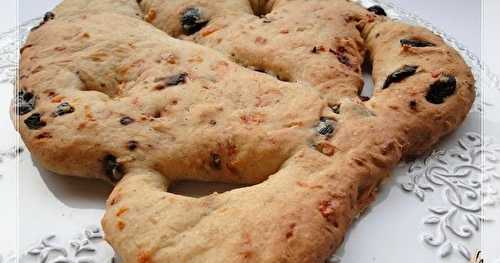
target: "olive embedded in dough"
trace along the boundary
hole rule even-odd
[[[200,9],[196,7],[191,7],[189,8],[188,8],[183,12],[180,20],[184,33],[188,35],[191,35],[201,30],[202,28],[208,24],[208,19],[204,18],[202,13]]]
[[[428,92],[426,96],[427,101],[434,104],[440,104],[444,103],[445,99],[450,96],[454,94],[457,86],[457,82],[454,76],[445,75],[431,85]]]
[[[36,98],[33,94],[33,93],[22,90],[20,91],[19,91],[15,99],[15,106],[16,114],[19,115],[24,115],[34,110],[36,103]]]
[[[424,40],[412,39],[402,39],[400,40],[401,46],[421,47],[431,47],[436,46],[436,45],[430,42]]]
[[[54,117],[61,116],[67,114],[73,113],[75,109],[73,109],[75,108],[68,103],[69,102],[64,102],[57,106],[56,110],[52,113],[53,118]]]
[[[410,65],[404,65],[403,67],[397,70],[387,77],[386,81],[385,81],[382,89],[385,89],[389,87],[392,83],[399,82],[415,74],[418,68],[418,66]]]

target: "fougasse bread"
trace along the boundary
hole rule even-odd
[[[474,80],[470,70],[458,53],[429,30],[388,19],[381,7],[364,8],[358,4],[343,0],[65,0],[32,31],[22,50],[18,90],[12,109],[17,128],[33,156],[44,168],[64,175],[100,178],[116,183],[102,222],[107,240],[127,263],[204,262],[324,262],[341,243],[351,223],[374,199],[379,185],[401,159],[423,153],[456,128],[465,118],[475,97]],[[169,185],[184,180],[245,184],[249,186],[222,193],[196,198],[169,193]],[[372,64],[375,93],[370,98],[359,96],[363,88],[362,63]]]

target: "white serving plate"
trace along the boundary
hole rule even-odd
[[[434,152],[413,162],[400,164],[381,190],[375,203],[353,226],[344,243],[330,261],[346,263],[366,263],[370,262],[399,263],[445,262],[464,263],[481,249],[486,263],[500,263],[500,215],[500,137],[500,103],[496,101],[500,96],[500,89],[497,78],[470,52],[456,41],[420,18],[395,6],[372,0],[359,0],[365,6],[382,5],[390,16],[410,23],[422,25],[443,36],[447,42],[459,50],[473,70],[478,83],[478,96],[472,112],[461,127],[438,146]],[[23,24],[19,29],[0,34],[0,169],[0,263],[20,262],[25,263],[89,263],[119,262],[110,246],[105,242],[99,226],[104,210],[104,203],[111,190],[110,186],[103,182],[55,175],[38,166],[26,150],[18,153],[19,149],[25,149],[10,121],[8,110],[13,91],[12,86],[18,55],[18,39],[24,39],[30,27],[38,23],[37,19]]]

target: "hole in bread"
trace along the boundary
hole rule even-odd
[[[222,193],[236,189],[247,187],[247,185],[235,184],[224,183],[206,182],[185,180],[181,181],[175,182],[169,186],[168,191],[170,193],[185,196],[193,197],[198,198],[210,195],[214,193]]]
[[[359,91],[359,95],[362,101],[364,101],[368,100],[373,96],[374,88],[374,84],[372,76],[372,64],[370,60],[366,58],[362,66],[362,71],[364,81],[364,85],[362,89]]]

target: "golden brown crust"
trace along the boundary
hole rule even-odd
[[[359,6],[345,1],[259,0],[145,0],[101,1],[66,0],[55,9],[55,20],[49,16],[43,24],[31,33],[21,56],[20,85],[23,91],[13,109],[19,111],[19,131],[34,157],[49,170],[68,175],[101,178],[119,182],[108,201],[106,214],[102,222],[108,240],[126,262],[322,262],[340,245],[351,222],[374,198],[378,186],[402,157],[423,153],[463,121],[474,99],[474,80],[468,67],[456,52],[428,30],[400,23],[372,14]],[[256,185],[200,198],[191,198],[167,193],[169,185],[178,180],[217,181]],[[361,66],[367,53],[373,63],[374,95],[368,102],[357,96],[362,86]]]
[[[261,1],[253,6],[259,6],[257,14],[266,14],[258,17],[250,9],[240,7],[235,3],[246,4],[247,0],[233,1],[169,1],[143,0],[141,4],[145,12],[160,14],[150,21],[153,25],[173,36],[192,41],[219,51],[241,65],[276,76],[280,80],[296,82],[314,86],[327,101],[332,104],[338,103],[340,97],[357,97],[363,86],[361,68],[365,54],[365,46],[359,30],[363,23],[381,19],[357,5],[347,4],[343,1],[275,1]],[[200,30],[192,34],[184,32],[178,20],[185,10],[194,7],[209,23]]]

